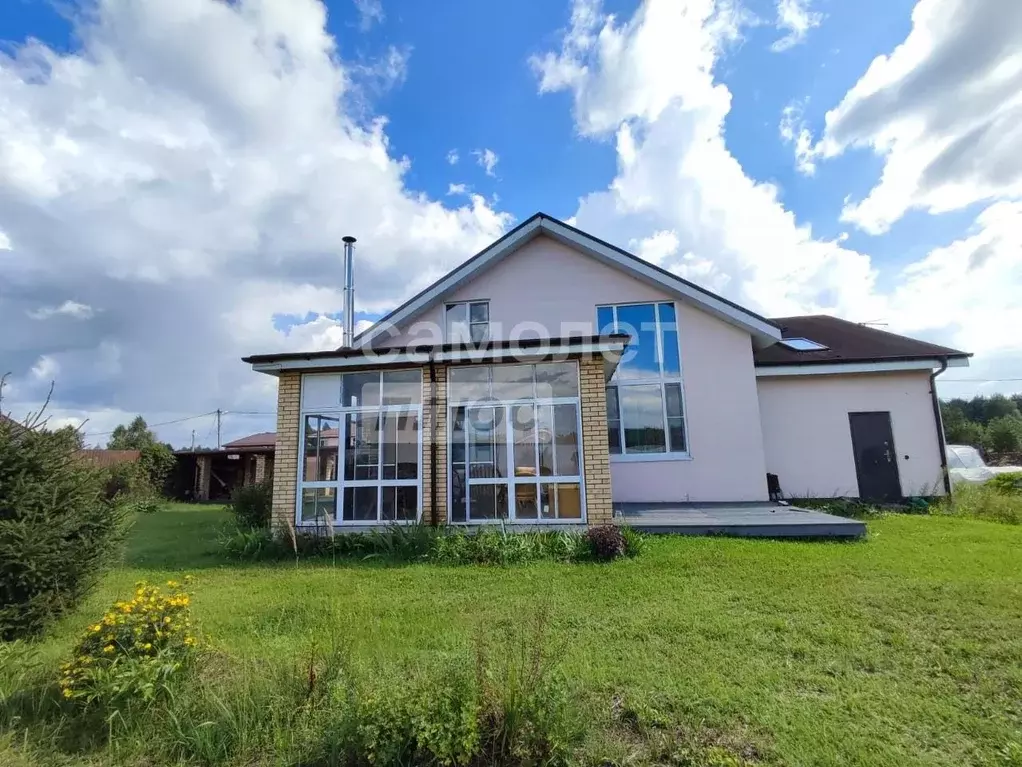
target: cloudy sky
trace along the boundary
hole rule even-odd
[[[239,362],[243,354],[334,347],[339,343],[341,235],[357,235],[357,318],[371,321],[538,209],[566,220],[767,315],[828,312],[975,352],[973,366],[946,373],[943,396],[1022,390],[1022,5],[1014,0],[594,0],[421,3],[416,0],[60,0],[4,0],[0,33],[0,369],[9,373],[2,407],[21,417],[56,383],[52,412],[57,421],[83,422],[91,444],[138,412],[161,426],[158,434],[177,445],[216,442],[211,410],[222,409],[225,440],[272,426],[275,383]]]

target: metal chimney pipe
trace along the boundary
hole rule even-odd
[[[344,243],[344,254],[343,263],[344,273],[342,339],[342,345],[346,347],[352,347],[354,336],[354,276],[353,265],[355,236],[346,236],[341,239]]]

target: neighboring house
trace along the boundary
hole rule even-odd
[[[235,488],[261,482],[265,479],[273,476],[276,435],[272,432],[265,432],[247,436],[227,443],[220,449],[184,450],[175,451],[177,464],[171,480],[174,496],[187,500],[228,500]]]
[[[315,525],[328,516],[334,526],[351,527],[418,519],[433,523],[599,524],[610,521],[615,506],[623,503],[766,502],[775,490],[790,496],[856,496],[887,500],[945,492],[943,441],[932,377],[950,365],[967,365],[968,354],[825,316],[767,319],[555,219],[538,213],[337,350],[245,357],[254,370],[279,377],[274,512],[278,524]]]

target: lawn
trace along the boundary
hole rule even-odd
[[[82,611],[60,625],[43,650],[54,660],[66,653],[75,636],[140,579],[161,581],[188,573],[195,575],[194,614],[205,642],[239,659],[278,658],[300,663],[318,648],[341,642],[357,657],[417,660],[443,653],[470,653],[475,637],[518,626],[539,613],[549,614],[549,639],[592,726],[587,753],[597,758],[604,747],[619,756],[605,734],[615,698],[651,705],[682,726],[732,732],[756,744],[764,763],[800,765],[1022,765],[1022,527],[959,518],[893,515],[870,521],[868,539],[853,543],[789,542],[716,538],[658,537],[639,558],[605,565],[548,563],[504,568],[369,563],[226,564],[217,551],[216,534],[227,514],[214,508],[171,505],[159,513],[138,517],[123,567],[109,575]]]

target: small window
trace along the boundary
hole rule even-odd
[[[488,302],[479,301],[448,304],[446,308],[446,339],[447,343],[470,344],[480,344],[489,341],[489,311]]]
[[[808,339],[799,337],[800,338],[788,338],[782,339],[780,343],[784,346],[792,350],[801,352],[827,350],[827,346]]]

